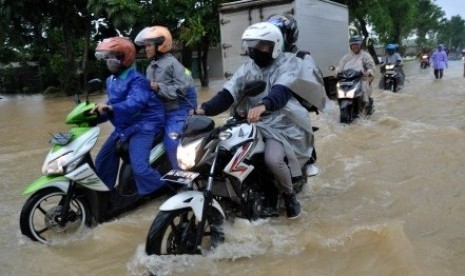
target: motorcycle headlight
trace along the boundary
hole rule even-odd
[[[66,164],[68,164],[69,159],[73,156],[73,152],[69,152],[43,165],[42,171],[45,175],[56,174],[63,174],[64,171],[63,168]]]
[[[177,158],[178,166],[183,170],[188,170],[195,166],[196,156],[197,158],[197,153],[202,143],[203,139],[204,138],[202,138],[185,145],[179,144],[177,148]]]
[[[390,70],[394,69],[394,65],[386,65],[386,70]]]
[[[346,93],[346,97],[349,98],[354,98],[356,89],[356,87],[354,87],[354,88],[350,90]]]
[[[356,87],[355,87],[350,90],[346,92],[343,91],[345,90],[339,89],[338,90],[338,98],[354,98],[356,89]]]

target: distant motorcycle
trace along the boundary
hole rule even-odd
[[[421,69],[425,69],[429,67],[430,66],[429,61],[429,56],[427,54],[423,54],[420,59],[420,65]]]
[[[398,88],[398,84],[399,72],[396,68],[395,64],[386,63],[388,64],[382,64],[381,67],[381,71],[383,74],[383,79],[382,86],[384,90],[388,90],[393,92],[397,92]]]
[[[374,103],[372,98],[370,97],[368,105],[363,100],[363,95],[362,84],[363,72],[352,69],[347,69],[338,73],[336,77],[337,81],[336,83],[337,99],[340,110],[340,122],[348,124],[352,123],[360,114],[370,115],[374,112]],[[329,70],[333,71],[336,68],[330,66]]]
[[[65,123],[72,126],[68,132],[54,134],[50,142],[52,147],[45,159],[42,169],[43,175],[28,185],[21,191],[21,195],[32,194],[23,205],[20,215],[20,227],[22,234],[36,241],[49,244],[63,237],[74,234],[82,228],[94,226],[98,223],[106,221],[147,201],[147,197],[143,197],[137,194],[135,182],[130,162],[127,143],[118,144],[117,151],[123,161],[120,167],[116,189],[111,191],[100,179],[96,174],[91,152],[99,137],[100,129],[97,125],[97,115],[89,112],[97,105],[88,100],[88,93],[85,101],[81,101],[76,93],[76,105],[66,117]],[[164,149],[161,134],[154,138],[154,146],[150,155],[151,165],[159,170],[163,174],[170,170],[170,164]],[[102,81],[95,79],[89,82],[89,92],[95,92],[103,87]],[[162,188],[151,196],[160,195],[167,192],[174,193],[168,188]]]

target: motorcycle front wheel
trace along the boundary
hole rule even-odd
[[[146,241],[146,253],[149,255],[168,255],[191,254],[201,254],[202,252],[213,248],[224,240],[224,235],[221,229],[223,218],[221,214],[215,209],[213,209],[205,224],[203,236],[200,244],[196,245],[196,235],[199,224],[191,208],[185,208],[171,211],[160,211],[151,226]]]
[[[62,204],[66,195],[64,192],[56,188],[46,188],[48,189],[39,190],[27,199],[21,211],[20,218],[20,227],[22,234],[35,241],[48,244],[71,235],[75,233],[84,227],[91,225],[91,217],[87,202],[82,199],[74,197],[71,201],[67,217],[63,219],[62,212],[63,207]],[[66,223],[62,224],[58,222],[66,219]]]
[[[340,123],[350,124],[353,120],[354,119],[353,108],[353,104],[347,104],[340,108]]]

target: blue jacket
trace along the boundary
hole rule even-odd
[[[160,99],[151,90],[149,81],[141,74],[131,67],[118,76],[112,75],[106,79],[106,88],[108,96],[107,104],[112,106],[113,110],[112,114],[106,118],[110,120],[115,128],[115,134],[121,138],[127,138],[136,132],[155,133],[159,132],[165,124],[165,112],[164,105]]]

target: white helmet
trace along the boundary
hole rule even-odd
[[[284,46],[284,42],[282,34],[279,28],[273,24],[269,22],[259,22],[261,23],[256,23],[248,27],[244,32],[242,36],[243,46],[246,50],[251,47],[254,48],[260,42],[269,42],[272,47],[272,58],[275,59],[280,55]]]

